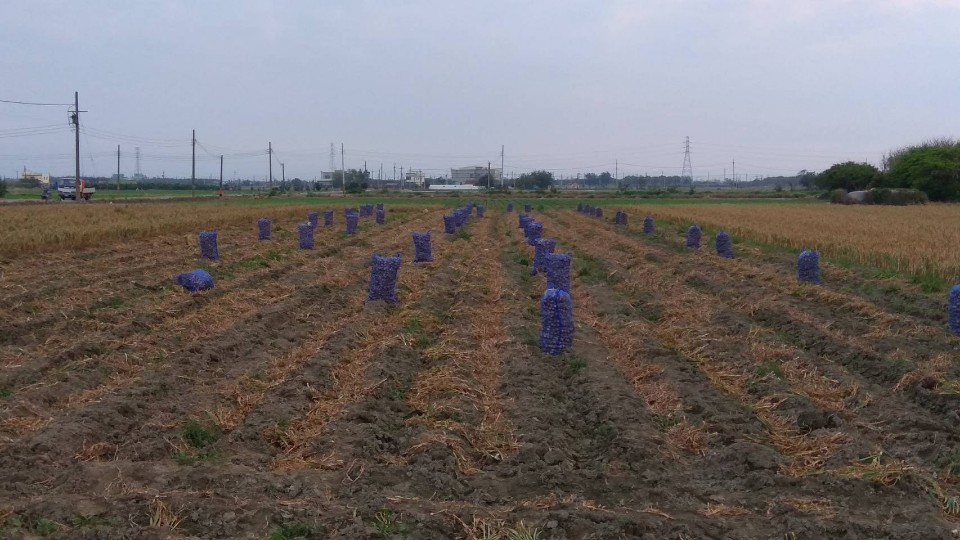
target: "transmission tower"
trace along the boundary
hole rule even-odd
[[[135,173],[134,178],[140,180],[142,177],[140,161],[140,147],[135,147]]]
[[[684,145],[685,149],[684,159],[681,174],[681,183],[689,183],[691,186],[693,181],[691,160],[690,153],[690,141],[689,136],[686,136]]]
[[[336,154],[335,145],[332,141],[330,144],[329,157],[329,170],[332,176],[337,169],[336,160]]]

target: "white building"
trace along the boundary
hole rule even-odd
[[[452,184],[471,184],[475,185],[482,181],[483,187],[486,187],[486,177],[489,173],[491,177],[490,187],[499,186],[501,179],[501,169],[497,168],[489,168],[485,166],[470,166],[472,167],[451,168],[451,175],[450,179]]]
[[[41,187],[49,187],[50,183],[50,178],[49,174],[33,172],[28,170],[24,167],[22,175],[22,180],[31,180],[38,181]]]

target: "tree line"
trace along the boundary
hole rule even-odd
[[[934,139],[920,144],[901,148],[883,157],[883,170],[867,163],[846,162],[833,165],[816,176],[816,186],[825,190],[843,189],[848,192],[876,188],[917,190],[925,194],[933,201],[960,201],[960,141],[949,139]]]

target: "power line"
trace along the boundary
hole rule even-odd
[[[0,103],[15,104],[19,105],[40,106],[73,106],[73,104],[51,103],[28,102],[12,100],[6,100],[0,99]]]

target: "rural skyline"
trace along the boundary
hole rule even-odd
[[[534,2],[520,3],[236,2],[126,4],[16,1],[5,4],[0,33],[3,49],[0,100],[66,104],[80,94],[82,174],[107,177],[116,171],[116,146],[121,145],[121,173],[134,173],[134,147],[140,147],[146,176],[190,177],[190,130],[197,130],[197,177],[217,176],[220,153],[225,155],[224,178],[267,176],[267,142],[275,148],[274,178],[280,178],[278,162],[286,163],[286,177],[312,179],[328,168],[331,142],[344,145],[345,166],[393,174],[393,166],[425,170],[429,176],[448,174],[450,167],[499,163],[503,144],[506,175],[545,168],[560,176],[616,170],[624,174],[677,175],[683,163],[683,137],[690,136],[694,178],[730,176],[734,159],[738,175],[791,175],[801,169],[820,170],[847,159],[878,164],[885,152],[934,137],[956,137],[958,75],[952,55],[960,43],[960,2],[941,1],[759,2]],[[15,176],[23,167],[65,176],[73,173],[73,138],[65,106],[34,106],[0,103],[0,175]]]

